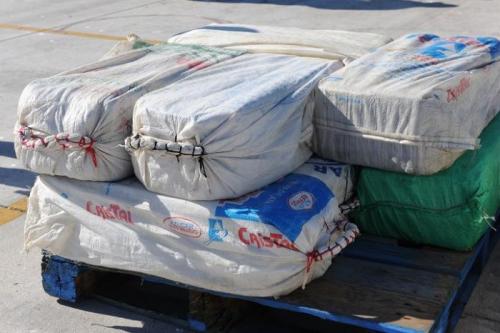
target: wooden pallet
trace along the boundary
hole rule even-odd
[[[42,265],[43,286],[47,293],[63,300],[74,302],[84,295],[99,295],[123,303],[123,289],[132,290],[130,279],[141,288],[150,288],[149,283],[164,291],[160,296],[165,309],[171,303],[177,312],[171,313],[167,317],[179,324],[202,332],[210,326],[210,317],[198,307],[193,306],[193,300],[200,297],[196,292],[211,294],[221,303],[233,299],[256,303],[268,307],[299,313],[333,322],[359,327],[369,331],[390,332],[443,332],[452,331],[459,319],[465,304],[487,259],[496,238],[493,231],[488,231],[471,252],[455,252],[429,247],[417,247],[404,246],[393,240],[367,236],[363,236],[336,258],[325,276],[310,283],[305,290],[298,290],[287,296],[276,299],[270,298],[244,297],[202,290],[160,278],[96,267],[45,254]],[[157,313],[164,309],[147,306],[141,300],[132,306]],[[111,290],[118,285],[120,291]],[[226,304],[225,309],[234,307]],[[158,296],[158,291],[150,292]]]
[[[460,333],[477,332],[485,333],[490,332],[500,332],[500,290],[498,287],[500,280],[500,243],[497,243],[492,251],[490,258],[480,277],[466,306],[463,312],[460,320],[457,326],[456,332]]]

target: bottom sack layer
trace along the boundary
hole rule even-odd
[[[159,195],[148,191],[133,177],[119,182],[83,182],[62,177],[40,176],[32,190],[25,228],[25,248],[39,247],[59,256],[88,264],[148,274],[206,289],[248,296],[277,296],[286,294],[324,274],[330,265],[333,257],[354,240],[358,233],[357,227],[346,221],[337,206],[350,195],[352,188],[352,171],[349,166],[327,161],[312,159],[293,173],[266,187],[236,199],[215,201],[191,201]]]

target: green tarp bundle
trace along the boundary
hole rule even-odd
[[[480,135],[481,149],[465,152],[450,168],[429,176],[417,176],[366,168],[361,169],[357,190],[360,205],[353,213],[353,218],[363,232],[383,236],[406,240],[419,244],[428,244],[458,250],[470,250],[494,221],[493,217],[500,206],[500,115],[498,115]]]

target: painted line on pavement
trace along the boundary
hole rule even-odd
[[[27,209],[28,202],[28,198],[24,197],[15,202],[8,206],[0,205],[0,225],[2,225],[10,222],[17,218],[26,213]]]
[[[0,29],[4,29],[13,30],[52,34],[61,35],[73,36],[83,38],[96,39],[103,40],[120,41],[127,40],[126,36],[111,35],[88,32],[65,30],[54,28],[41,28],[25,25],[5,23],[0,23]],[[162,41],[156,40],[146,40],[147,42],[154,43],[159,43]]]

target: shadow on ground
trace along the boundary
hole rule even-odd
[[[28,196],[37,176],[35,173],[23,169],[11,168],[0,167],[0,185],[3,185],[21,188],[15,191],[16,193]],[[10,158],[16,158],[14,147],[14,143],[9,141],[0,141],[0,156],[4,156]]]
[[[233,3],[265,4],[286,5],[293,5],[306,6],[320,9],[341,10],[396,10],[417,7],[440,8],[458,7],[454,4],[450,4],[438,1],[433,2],[409,0],[306,0],[299,1],[301,0],[191,0],[193,1],[210,2]]]
[[[161,331],[168,332],[188,333],[192,331],[182,328],[177,328],[173,325],[164,321],[152,318],[148,318],[141,314],[125,309],[94,299],[86,299],[80,301],[76,304],[60,300],[56,300],[59,304],[77,309],[83,311],[94,313],[103,314],[109,316],[124,318],[129,320],[140,321],[142,325],[138,327],[119,325],[108,325],[97,323],[91,323],[91,326],[95,327],[108,328],[113,330],[117,330],[129,333],[154,332]]]
[[[0,141],[0,156],[4,156],[12,158],[16,158],[15,149],[14,151],[14,146],[13,142],[5,141]]]
[[[30,190],[34,183],[36,179],[37,175],[34,173],[23,169],[7,168],[0,167],[0,185],[4,185],[21,188],[21,189],[15,192],[24,195],[29,195]]]
[[[364,329],[319,319],[303,314],[269,308],[252,303],[244,302],[249,304],[241,308],[245,310],[229,325],[217,328],[211,327],[207,332],[230,333],[247,333],[262,332],[285,333],[324,333],[331,332],[354,333],[369,333]],[[140,313],[135,312],[136,310],[127,307],[119,302],[112,302],[88,298],[72,303],[61,300],[56,300],[59,304],[83,311],[134,320],[141,322],[141,327],[118,325],[105,325],[93,322],[91,326],[102,327],[132,333],[155,332],[166,332],[189,333],[194,331],[168,321],[167,317],[163,317],[161,314],[151,311]]]

